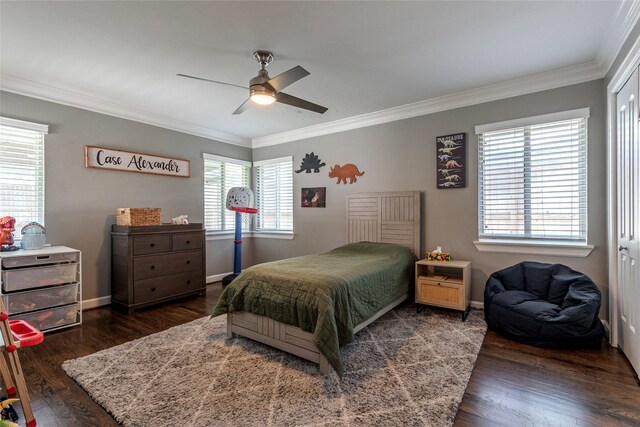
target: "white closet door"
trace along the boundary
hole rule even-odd
[[[640,246],[639,240],[640,230],[640,138],[638,134],[640,115],[638,108],[639,77],[637,69],[617,96],[617,131],[617,189],[618,227],[617,231],[618,245],[618,301],[619,345],[630,361],[636,372],[640,374]]]

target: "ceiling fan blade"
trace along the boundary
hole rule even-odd
[[[281,91],[288,86],[305,77],[311,74],[301,66],[297,66],[276,76],[265,83],[269,85],[277,92]]]
[[[247,99],[244,103],[239,106],[233,113],[233,115],[237,115],[242,113],[251,106],[251,100],[249,99]]]
[[[177,76],[182,77],[199,80],[209,82],[226,85],[240,88],[248,90],[248,87],[246,87],[230,83],[223,82],[204,78],[189,75],[181,74],[177,74]]]
[[[328,108],[321,106],[299,98],[281,92],[276,94],[276,98],[277,102],[278,102],[296,107],[323,114],[328,110]]]

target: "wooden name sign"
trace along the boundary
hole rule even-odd
[[[121,171],[156,174],[190,178],[190,161],[147,154],[138,153],[93,146],[85,146],[85,167],[117,170]]]

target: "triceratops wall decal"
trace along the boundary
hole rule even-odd
[[[365,173],[364,171],[360,172],[356,165],[348,163],[342,166],[336,165],[330,168],[329,175],[328,173],[329,178],[338,178],[336,184],[340,184],[341,180],[345,184],[347,184],[347,179],[349,179],[349,184],[357,183],[357,176],[361,176]]]
[[[294,172],[299,173],[303,171],[307,173],[312,173],[310,172],[318,173],[320,172],[320,168],[326,165],[325,163],[321,161],[317,155],[312,152],[307,154],[306,154],[301,163],[300,169]]]

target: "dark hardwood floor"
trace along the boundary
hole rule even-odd
[[[489,331],[485,339],[455,422],[455,426],[528,426],[557,425],[576,426],[640,426],[640,387],[629,363],[618,350],[605,345],[601,349],[581,351],[564,351],[543,349],[517,344]],[[139,311],[130,317],[107,308],[101,308],[85,312],[83,326],[48,334],[40,346],[19,350],[39,426],[114,426],[118,424],[60,369],[63,361],[85,355],[193,320],[209,314],[221,291],[220,284],[209,285],[206,295]]]

